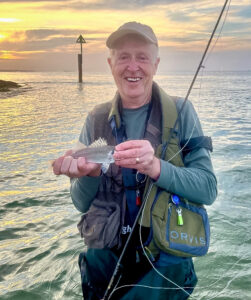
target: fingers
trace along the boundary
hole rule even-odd
[[[145,140],[131,140],[133,141],[128,141],[120,144],[116,146],[114,156],[113,154],[115,161],[116,165],[118,165],[122,167],[131,168],[137,169],[140,172],[148,175],[150,168],[151,168],[154,157],[154,150],[152,146],[149,141]]]
[[[151,144],[148,140],[130,140],[132,141],[127,141],[116,146],[114,155],[115,163],[116,165],[127,168],[132,168],[137,170],[141,173],[147,175],[156,180],[159,179],[161,166],[160,161],[154,154],[154,150]]]
[[[145,155],[145,150],[143,149],[137,148],[133,148],[135,149],[124,150],[119,151],[115,151],[114,155],[113,156],[115,160],[131,160],[131,163],[135,163],[135,159],[138,157]]]
[[[74,177],[90,176],[99,176],[101,172],[101,164],[94,163],[88,162],[87,163],[84,157],[81,157],[77,159],[77,168],[79,173],[77,173]]]
[[[79,171],[78,164],[78,160],[76,159],[72,159],[71,163],[68,170],[69,177],[78,177],[79,173],[80,169]]]
[[[62,156],[60,157],[54,161],[52,165],[54,174],[56,175],[60,175],[61,173],[61,166],[64,159],[64,156]]]
[[[51,163],[53,170],[54,174],[57,175],[64,174],[63,170],[66,169],[67,169],[66,164],[64,164],[63,169],[62,171],[61,168],[64,161],[65,157],[70,156],[73,152],[73,150],[71,149],[65,152],[64,156],[62,156],[55,160]],[[68,158],[67,161],[69,160]]]
[[[65,175],[72,178],[73,177],[80,177],[89,175],[90,176],[99,176],[100,174],[100,170],[101,168],[99,164],[89,163],[86,162],[85,158],[81,157],[77,159],[75,159],[71,156],[62,156],[55,160],[53,164],[53,171],[55,175]]]
[[[61,174],[65,174],[67,175],[69,174],[69,170],[71,166],[73,158],[70,156],[66,156],[62,162],[61,168],[60,170]]]
[[[69,156],[74,152],[73,149],[69,149],[71,150],[67,150],[64,155],[65,156]]]
[[[135,148],[139,148],[142,147],[142,144],[146,143],[146,142],[150,144],[147,140],[131,140],[129,141],[128,141],[121,143],[115,147],[115,151],[123,151],[129,149]]]
[[[115,160],[131,159],[131,163],[134,163],[136,158],[142,157],[148,153],[152,156],[154,155],[154,150],[152,146],[149,141],[145,140],[130,140],[132,141],[127,141],[120,144],[115,147],[115,152],[113,156],[114,156]],[[135,158],[134,160],[132,159]]]

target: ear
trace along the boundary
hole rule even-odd
[[[111,69],[112,69],[112,61],[111,57],[108,57],[107,60],[108,63]]]
[[[158,56],[154,65],[155,71],[154,72],[154,76],[156,74],[160,60],[160,59]]]

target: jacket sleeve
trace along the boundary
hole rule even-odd
[[[97,193],[99,185],[101,181],[101,176],[98,177],[84,176],[80,178],[75,178],[71,179],[71,183],[70,192],[72,200],[74,205],[80,212],[85,213],[89,208]],[[91,117],[88,115],[80,135],[79,140],[86,145],[92,144],[90,132],[91,128]]]
[[[204,148],[195,148],[185,156],[183,160],[185,167],[177,167],[166,161],[161,160],[161,171],[160,176],[156,183],[159,187],[185,198],[193,202],[209,205],[213,203],[217,195],[217,182],[214,173],[209,151]],[[199,119],[193,107],[192,103],[188,100],[181,114],[181,118],[179,136],[180,141],[187,140],[194,137],[204,136]],[[183,101],[183,99],[179,99],[176,104],[178,110],[180,109]]]

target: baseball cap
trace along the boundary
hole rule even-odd
[[[149,42],[155,44],[158,48],[158,42],[155,34],[150,26],[146,25],[136,22],[128,22],[119,27],[116,31],[111,34],[110,35],[106,41],[106,44],[108,48],[112,49],[117,41],[124,36],[131,34],[134,34],[139,35]]]

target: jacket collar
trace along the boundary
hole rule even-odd
[[[121,117],[122,107],[121,98],[119,92],[117,91],[112,101],[112,105],[108,118],[108,122],[111,123],[112,119],[114,119],[116,123],[116,127],[119,129],[121,125]],[[152,97],[154,96],[153,94],[156,94],[156,92],[158,93],[159,88],[157,84],[154,82],[153,81],[152,89]]]
[[[115,125],[117,129],[118,128],[119,129],[121,125],[121,108],[122,110],[121,103],[121,99],[119,94],[118,91],[117,91],[112,101],[112,106],[110,110],[110,112],[108,117],[108,121],[110,124],[115,121],[115,123],[112,127]]]
[[[146,139],[150,140],[155,149],[161,141],[161,115],[162,117],[161,110],[161,99],[160,89],[157,84],[153,81],[152,92],[152,107],[146,129],[145,136]],[[108,121],[111,127],[113,135],[118,143],[120,143],[124,140],[125,136],[125,130],[123,122],[121,118],[122,107],[121,98],[118,91],[112,101],[112,106],[108,117]]]

